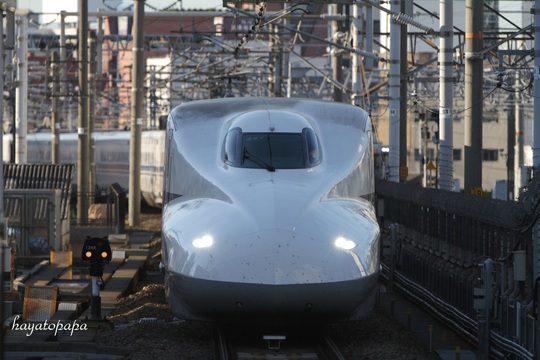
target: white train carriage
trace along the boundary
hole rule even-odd
[[[94,132],[95,185],[96,189],[106,189],[112,184],[117,183],[123,188],[127,190],[129,185],[129,162],[130,140],[130,131],[111,131],[109,132]],[[141,196],[150,206],[161,207],[162,203],[165,130],[155,130],[153,131],[143,131],[141,137]],[[47,131],[27,134],[27,159],[29,163],[44,164],[51,164],[52,152],[52,134]],[[65,164],[78,164],[78,135],[74,133],[60,133],[60,163]],[[12,134],[5,134],[4,138],[3,157],[4,162],[11,162]],[[76,176],[73,180],[75,186],[77,182]]]

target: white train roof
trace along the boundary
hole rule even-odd
[[[325,123],[348,126],[368,131],[371,129],[366,127],[370,121],[367,112],[358,107],[348,104],[311,99],[287,98],[267,98],[247,97],[245,98],[229,98],[194,101],[183,104],[172,110],[171,117],[175,122],[185,120],[191,121],[195,120],[202,121],[214,119],[229,120],[236,118],[245,125],[250,120],[243,120],[243,115],[250,113],[249,119],[253,117],[255,111],[261,112],[261,117],[271,113],[280,114],[281,119],[277,116],[273,117],[274,121],[280,121],[272,125],[276,126],[288,123],[286,117],[296,117],[292,113],[300,114],[317,120],[317,123]],[[179,122],[174,126],[182,126]],[[269,124],[272,124],[269,116]],[[275,131],[280,132],[276,127]]]

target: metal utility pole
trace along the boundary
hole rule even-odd
[[[431,178],[428,179],[429,172],[428,169],[428,163],[432,160],[429,156],[428,149],[428,134],[429,132],[428,119],[424,118],[421,125],[421,134],[420,138],[422,142],[421,150],[423,162],[422,167],[423,180],[422,181],[422,186],[426,188],[431,188]]]
[[[96,164],[95,163],[95,142],[93,136],[95,128],[96,108],[95,104],[96,98],[95,94],[96,90],[95,86],[96,80],[97,67],[97,63],[101,60],[96,57],[97,44],[96,33],[93,29],[88,32],[88,56],[89,62],[88,71],[88,90],[87,88],[89,110],[88,115],[88,123],[90,136],[89,139],[89,174],[88,178],[89,184],[89,189],[94,189],[95,185]],[[89,203],[93,203],[93,199],[91,199]]]
[[[5,317],[4,310],[4,284],[5,278],[4,274],[8,267],[11,272],[11,265],[6,263],[6,258],[11,260],[11,256],[6,256],[6,254],[11,254],[11,250],[5,235],[8,232],[4,230],[7,226],[4,216],[4,181],[3,176],[0,176],[0,305],[0,320],[3,323]],[[0,11],[0,68],[5,69],[4,73],[7,81],[13,81],[12,73],[6,65],[4,61],[4,25],[3,23],[4,11]],[[13,16],[14,9],[6,11],[6,48],[8,48],[7,56],[10,54],[14,44],[14,29]],[[3,98],[0,102],[0,112],[2,120],[1,125],[3,126],[4,103]],[[0,136],[0,159],[3,159],[3,136]],[[3,95],[4,89],[4,76],[0,76],[0,90]],[[4,331],[0,331],[0,344],[4,347]],[[0,352],[0,360],[5,360],[3,348]],[[11,282],[10,287],[11,290]]]
[[[11,122],[12,128],[10,132],[12,134],[13,140],[10,149],[10,162],[15,163],[15,135],[16,114],[15,110],[16,106],[16,70],[15,55],[16,53],[15,49],[16,39],[16,19],[15,12],[8,11],[6,14],[6,24],[5,28],[6,32],[6,39],[3,45],[5,50],[4,65],[5,73],[4,86],[8,88],[7,90],[9,95],[8,99],[12,110],[12,117]]]
[[[61,10],[60,19],[60,61],[62,65],[60,68],[60,78],[61,82],[60,89],[62,95],[62,99],[66,99],[67,89],[67,82],[66,80],[67,76],[67,72],[66,57],[67,59],[66,50],[66,45],[65,22],[66,12]],[[71,117],[67,117],[67,128],[69,132],[73,129]],[[63,105],[61,113],[61,117],[66,118],[64,109]]]
[[[280,97],[282,96],[291,97],[287,94],[290,94],[289,90],[292,85],[292,66],[290,63],[290,58],[289,53],[286,49],[284,44],[291,43],[291,36],[288,34],[281,34],[280,49],[281,66],[280,71],[281,71],[280,88]],[[284,2],[283,7],[286,12],[290,10],[290,4]],[[285,26],[289,26],[290,21],[286,16],[283,20]],[[285,95],[282,90],[281,89],[283,82],[285,86]]]
[[[535,0],[535,6],[531,11],[534,15],[534,118],[533,161],[533,167],[536,168],[540,165],[540,0]]]
[[[4,270],[7,266],[4,262],[4,251],[9,251],[9,245],[7,241],[4,237],[6,233],[4,230],[6,226],[4,216],[4,203],[3,199],[4,183],[3,176],[0,176],[0,264],[1,262],[0,271],[0,296],[3,296],[4,288]],[[4,13],[4,9],[0,13],[0,40],[0,56],[0,68],[5,69],[4,56],[4,25],[3,21]],[[0,136],[0,159],[3,159],[3,136]],[[3,98],[0,102],[0,113],[2,116],[2,127],[3,125],[4,103]],[[4,87],[4,76],[0,76],[0,89],[3,95]],[[3,312],[3,297],[0,302],[2,307],[0,310],[0,320],[4,321]],[[13,10],[5,10],[7,18],[9,13],[13,14]],[[6,25],[6,32],[10,33],[9,26],[9,21]],[[3,333],[2,336],[0,344],[3,344]],[[3,358],[3,352],[0,356]],[[8,48],[9,46],[9,40],[8,42]]]
[[[484,1],[480,0],[466,0],[466,21],[465,44],[465,85],[464,150],[464,187],[465,193],[470,193],[478,189],[482,189],[482,144],[483,94],[482,82],[483,78],[483,54],[481,53],[483,49],[483,9]]]
[[[535,0],[534,8],[530,10],[534,15],[534,111],[533,166],[536,170],[540,164],[540,75],[540,0]],[[533,244],[533,258],[534,262],[533,269],[533,277],[537,310],[537,314],[535,324],[535,341],[534,358],[540,358],[540,329],[540,225],[537,223],[533,229],[536,235]]]
[[[333,52],[331,52],[331,61],[333,72],[333,78],[341,83],[343,78],[342,73],[343,62],[342,59],[342,51],[335,48],[333,48]],[[331,36],[335,42],[341,42],[340,33],[340,24],[338,20],[331,20]],[[338,86],[333,86],[333,100],[336,102],[343,102],[343,90]],[[332,4],[328,6],[330,11],[331,8],[331,15],[337,15],[342,13],[343,5],[341,4]]]
[[[51,158],[51,164],[60,164],[60,140],[59,142],[60,134],[59,107],[59,79],[60,57],[57,51],[53,51],[51,54],[51,92],[52,96],[51,103],[51,132],[52,136],[51,141],[52,145]]]
[[[363,87],[362,74],[362,57],[357,54],[351,54],[352,90],[352,104],[361,107],[365,109],[364,100],[361,95]],[[351,28],[352,36],[352,45],[354,49],[362,49],[362,40],[361,36],[362,26],[362,5],[358,3],[351,5],[352,9],[353,19]]]
[[[276,37],[276,41],[274,42],[274,46],[272,49],[274,65],[274,92],[271,96],[280,97],[282,96],[283,65],[282,46],[283,43],[281,38],[280,40],[279,28],[275,26],[274,36]]]
[[[89,111],[88,102],[88,43],[87,39],[88,29],[88,0],[79,0],[79,28],[78,33],[79,37],[78,58],[78,72],[79,80],[78,84],[79,90],[78,115],[78,162],[77,167],[78,171],[77,176],[77,218],[80,223],[84,223],[88,220],[89,198],[89,142],[90,136],[88,115]]]
[[[27,58],[28,50],[28,12],[19,15],[17,20],[18,30],[17,64],[18,84],[16,88],[16,113],[15,124],[16,130],[15,143],[16,147],[15,160],[16,164],[23,164],[27,162],[27,120],[28,82],[28,62]]]
[[[453,186],[453,79],[453,0],[440,0],[440,37],[439,60],[439,75],[440,79],[439,94],[440,101],[439,112],[439,137],[440,141],[439,146],[440,151],[439,172],[439,188],[445,190],[452,190]]]
[[[3,214],[4,210],[3,197],[3,176],[0,176],[0,229],[4,222],[4,218]],[[0,68],[4,69],[4,59],[3,55],[4,51],[4,41],[0,41]],[[0,39],[4,39],[4,31],[3,16],[4,11],[0,11]],[[4,102],[3,99],[0,102],[0,115],[2,115],[2,128],[3,126]],[[0,138],[0,159],[3,159],[3,135]],[[4,76],[0,76],[0,89],[3,95],[4,87]],[[0,290],[3,294],[3,273],[2,274],[2,286]],[[1,240],[5,240],[3,238],[3,234],[0,234]],[[0,268],[0,272],[4,272],[3,271],[3,268]],[[0,320],[4,321],[1,316]],[[4,246],[1,242],[0,246]],[[3,253],[0,255],[3,256]]]
[[[96,65],[95,74],[98,74],[99,80],[101,84],[102,79],[103,71],[103,61],[102,63],[103,55],[103,46],[104,32],[103,28],[104,18],[103,16],[97,16],[98,24],[97,30],[96,49],[95,53],[96,59]],[[95,103],[98,108],[101,108],[102,100],[98,95],[95,99]],[[101,12],[102,9],[98,9],[98,13]]]
[[[399,111],[399,116],[400,120],[399,125],[399,170],[400,181],[403,182],[407,180],[407,171],[402,172],[401,169],[407,169],[407,109],[408,105],[407,86],[407,73],[408,69],[407,48],[407,44],[408,24],[401,24],[400,41],[400,88]],[[413,10],[413,4],[412,0],[402,0],[400,13],[412,16]]]
[[[399,110],[400,106],[400,58],[401,26],[394,17],[390,17],[390,66],[388,78],[389,96],[389,161],[389,175],[388,180],[394,182],[399,182],[399,173],[400,157],[399,153],[400,147],[400,114]],[[398,14],[401,10],[401,0],[391,0],[391,11]]]
[[[519,196],[521,188],[525,185],[523,181],[524,177],[523,175],[524,167],[524,136],[523,132],[524,126],[524,113],[522,99],[523,98],[521,94],[517,93],[516,95],[515,114],[515,124],[516,144],[514,154],[515,159],[514,162],[514,197],[516,198]],[[520,75],[516,74],[516,82],[519,82],[519,76]]]
[[[144,0],[134,0],[133,42],[132,50],[133,54],[131,110],[131,129],[130,152],[129,196],[129,225],[135,226],[140,224],[140,210],[141,200],[140,196],[141,146],[141,133],[143,121],[143,101],[144,91],[143,87],[144,67]]]
[[[365,38],[371,41],[365,41],[365,51],[368,53],[373,53],[373,41],[370,40],[374,38],[373,10],[372,6],[365,6]],[[374,66],[376,66],[374,59],[366,56],[365,61],[365,69],[366,73],[370,73]]]
[[[513,93],[509,93],[507,100],[508,101],[507,114],[508,123],[507,124],[507,192],[506,200],[510,201],[514,200],[515,174],[515,156],[516,134],[516,102],[517,97]]]
[[[157,84],[156,77],[156,66],[152,65],[148,69],[150,73],[149,75],[150,79],[149,80],[150,84],[149,89],[149,98],[148,100],[150,104],[148,105],[149,111],[149,122],[147,126],[151,128],[155,128],[157,121],[157,105],[156,82]]]
[[[277,96],[276,86],[278,76],[277,71],[277,63],[276,58],[277,46],[278,28],[269,23],[268,30],[271,35],[269,41],[269,51],[270,49],[269,61],[268,92],[268,96],[272,97]],[[231,81],[229,77],[229,85]]]
[[[7,241],[2,234],[0,234],[0,306],[0,321],[4,324],[4,267],[5,269],[4,257],[5,251],[10,251],[8,247],[4,245]],[[0,11],[0,38],[3,41],[0,41],[0,68],[4,69],[4,59],[3,55],[4,51],[4,43],[3,39],[4,35],[3,28],[3,11]],[[0,179],[0,228],[5,227],[4,219],[3,196],[3,175]],[[0,89],[3,95],[4,87],[4,77],[0,75]],[[3,135],[0,139],[0,158],[3,158]],[[0,113],[2,116],[2,128],[3,126],[3,115],[4,111],[3,104],[3,98],[0,102]],[[0,333],[0,343],[4,348],[4,332],[3,329]],[[4,351],[3,348],[0,352],[0,360],[4,360]]]
[[[15,78],[16,74],[14,61],[16,30],[15,32],[16,26],[15,12],[9,11],[5,11],[5,40],[3,44],[4,50],[4,56],[3,61],[4,67],[4,91],[8,91],[9,96],[8,98],[13,110],[14,108],[14,90],[16,85],[15,82]],[[11,157],[10,161],[14,162],[14,147],[11,150]],[[15,118],[13,118],[12,124],[13,128],[15,124]],[[12,110],[13,116],[16,113]]]

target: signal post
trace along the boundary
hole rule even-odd
[[[101,302],[100,291],[104,283],[102,279],[104,266],[105,262],[111,261],[112,257],[111,248],[107,237],[87,237],[82,249],[82,260],[89,260],[90,262],[89,273],[91,277],[92,287],[92,294],[90,306],[91,308],[91,313],[90,320],[102,320],[101,313]]]

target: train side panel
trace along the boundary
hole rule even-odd
[[[163,201],[163,178],[165,159],[165,143],[166,131],[162,130],[157,130],[153,131],[145,131],[142,136],[141,143],[141,190],[144,201],[152,207],[161,208]]]
[[[117,183],[123,188],[129,191],[129,173],[130,131],[112,131],[110,132],[97,132],[93,133],[94,145],[95,182],[96,189],[107,189],[112,183]],[[160,208],[162,204],[165,130],[155,130],[153,131],[143,131],[141,137],[141,198],[151,206]],[[52,134],[48,132],[40,132],[27,134],[27,157],[29,162],[39,164],[51,164],[51,142]],[[60,163],[65,164],[73,164],[77,167],[78,159],[78,135],[74,133],[60,133]],[[3,138],[3,162],[11,162],[12,140],[12,134],[5,134]],[[77,176],[73,180],[75,187],[77,182]]]

